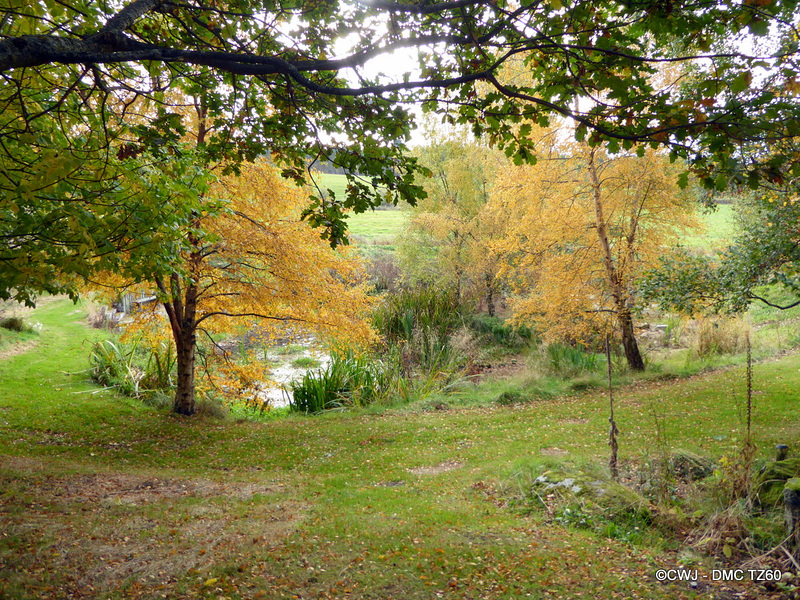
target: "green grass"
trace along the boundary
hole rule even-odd
[[[43,326],[38,347],[0,362],[0,598],[51,598],[84,595],[115,598],[361,598],[365,599],[618,597],[639,598],[708,597],[708,591],[658,584],[654,570],[677,565],[675,541],[654,539],[639,545],[552,523],[540,515],[525,516],[507,507],[502,490],[518,465],[546,464],[548,450],[559,449],[559,461],[604,465],[607,460],[607,397],[599,390],[502,407],[492,403],[468,405],[467,399],[492,396],[511,383],[494,381],[462,391],[464,406],[449,410],[426,410],[424,405],[254,422],[177,417],[91,386],[86,377],[88,344],[105,334],[83,326],[81,308],[59,300],[34,313]],[[742,440],[741,403],[745,391],[742,366],[684,379],[645,381],[617,390],[617,422],[622,431],[620,457],[625,466],[645,460],[656,450],[653,440],[715,458],[735,452]],[[756,365],[756,443],[763,458],[778,441],[795,448],[800,442],[800,424],[796,419],[796,391],[800,382],[800,355],[791,355]]]
[[[28,344],[35,343],[38,338],[38,334],[34,331],[16,331],[0,328],[0,352],[4,349],[10,348],[18,344],[26,343]]]
[[[301,358],[294,359],[291,364],[293,368],[304,368],[308,369],[315,368],[320,366],[320,361],[312,357],[299,357]]]
[[[383,254],[391,254],[395,251],[394,243],[397,237],[403,230],[408,219],[408,212],[401,207],[392,207],[356,214],[350,214],[347,219],[347,225],[354,241],[359,247],[361,253],[368,258],[376,258]],[[321,187],[334,191],[337,197],[344,197],[346,181],[345,175],[323,174],[320,177]]]
[[[408,213],[402,209],[383,209],[357,214],[353,214],[348,217],[348,224],[352,233],[368,241],[379,240],[393,240],[401,233],[408,219]]]
[[[697,231],[683,237],[682,244],[690,248],[696,248],[708,251],[720,250],[725,248],[735,234],[735,226],[733,205],[727,204],[719,204],[714,211],[702,212],[698,215],[702,227]]]

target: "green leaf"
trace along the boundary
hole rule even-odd
[[[734,93],[739,93],[748,89],[752,81],[752,75],[749,71],[745,71],[738,74],[731,82],[730,86],[730,90]]]

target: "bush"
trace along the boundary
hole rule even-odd
[[[382,398],[389,391],[392,378],[383,362],[350,353],[343,355],[333,354],[327,368],[310,371],[300,380],[289,384],[292,395],[289,405],[291,412],[314,414],[327,410],[357,406],[366,406]]]
[[[392,255],[381,255],[367,262],[367,274],[369,281],[374,285],[376,292],[396,292],[402,274]]]
[[[0,320],[0,328],[6,329],[10,331],[21,332],[28,332],[32,331],[32,328],[24,323],[23,319],[19,317],[7,317]]]

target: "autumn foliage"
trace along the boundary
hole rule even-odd
[[[624,339],[626,326],[632,328],[631,315],[636,303],[636,279],[676,242],[681,229],[693,223],[691,194],[678,186],[679,168],[658,152],[648,151],[641,157],[632,154],[608,155],[598,149],[576,144],[559,143],[558,132],[541,130],[538,145],[546,152],[535,165],[508,167],[498,178],[489,208],[506,215],[506,236],[493,244],[494,251],[503,257],[501,270],[513,288],[512,304],[516,320],[535,323],[546,339],[585,343],[612,330],[621,331]]]
[[[145,334],[152,341],[171,336],[178,353],[178,394],[175,411],[189,413],[194,411],[194,365],[199,362],[203,388],[236,394],[241,399],[255,394],[268,375],[262,360],[247,360],[247,355],[234,357],[216,342],[223,337],[246,334],[264,343],[278,335],[312,334],[331,343],[343,339],[356,343],[370,340],[373,334],[365,318],[370,302],[362,276],[362,265],[353,251],[333,250],[300,216],[306,199],[303,191],[289,184],[264,160],[242,165],[239,175],[224,175],[211,184],[207,196],[222,201],[221,208],[199,216],[187,234],[191,239],[190,250],[177,256],[171,273],[154,273],[152,277],[136,286],[158,291],[158,297],[167,314],[166,320],[159,307],[148,316],[141,315],[127,333],[130,337]],[[118,289],[135,283],[111,276],[105,281]],[[196,350],[200,341],[207,348],[197,360]],[[180,393],[192,392],[182,405]]]

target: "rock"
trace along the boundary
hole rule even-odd
[[[791,478],[786,482],[783,492],[785,515],[785,521],[787,529],[787,536],[789,540],[789,544],[796,557],[800,548],[800,478]]]
[[[669,457],[669,466],[672,473],[677,477],[685,481],[698,481],[707,477],[712,474],[715,465],[713,461],[709,459],[691,452],[683,450],[674,450]]]
[[[782,502],[784,497],[783,493],[786,482],[791,479],[796,477],[800,477],[800,459],[796,458],[791,458],[786,460],[770,462],[766,464],[754,480],[754,490],[757,501],[763,506],[776,506]]]
[[[776,454],[776,461],[780,461],[785,460],[788,458],[789,449],[788,445],[784,444],[778,444],[775,446]]]
[[[584,471],[574,471],[549,470],[534,479],[532,487],[532,491],[539,497],[545,497],[549,494],[556,493],[570,495],[581,500],[595,512],[602,513],[604,517],[612,519],[619,517],[635,516],[647,519],[651,516],[647,500],[636,492],[608,478],[600,478],[595,474],[591,474]]]

